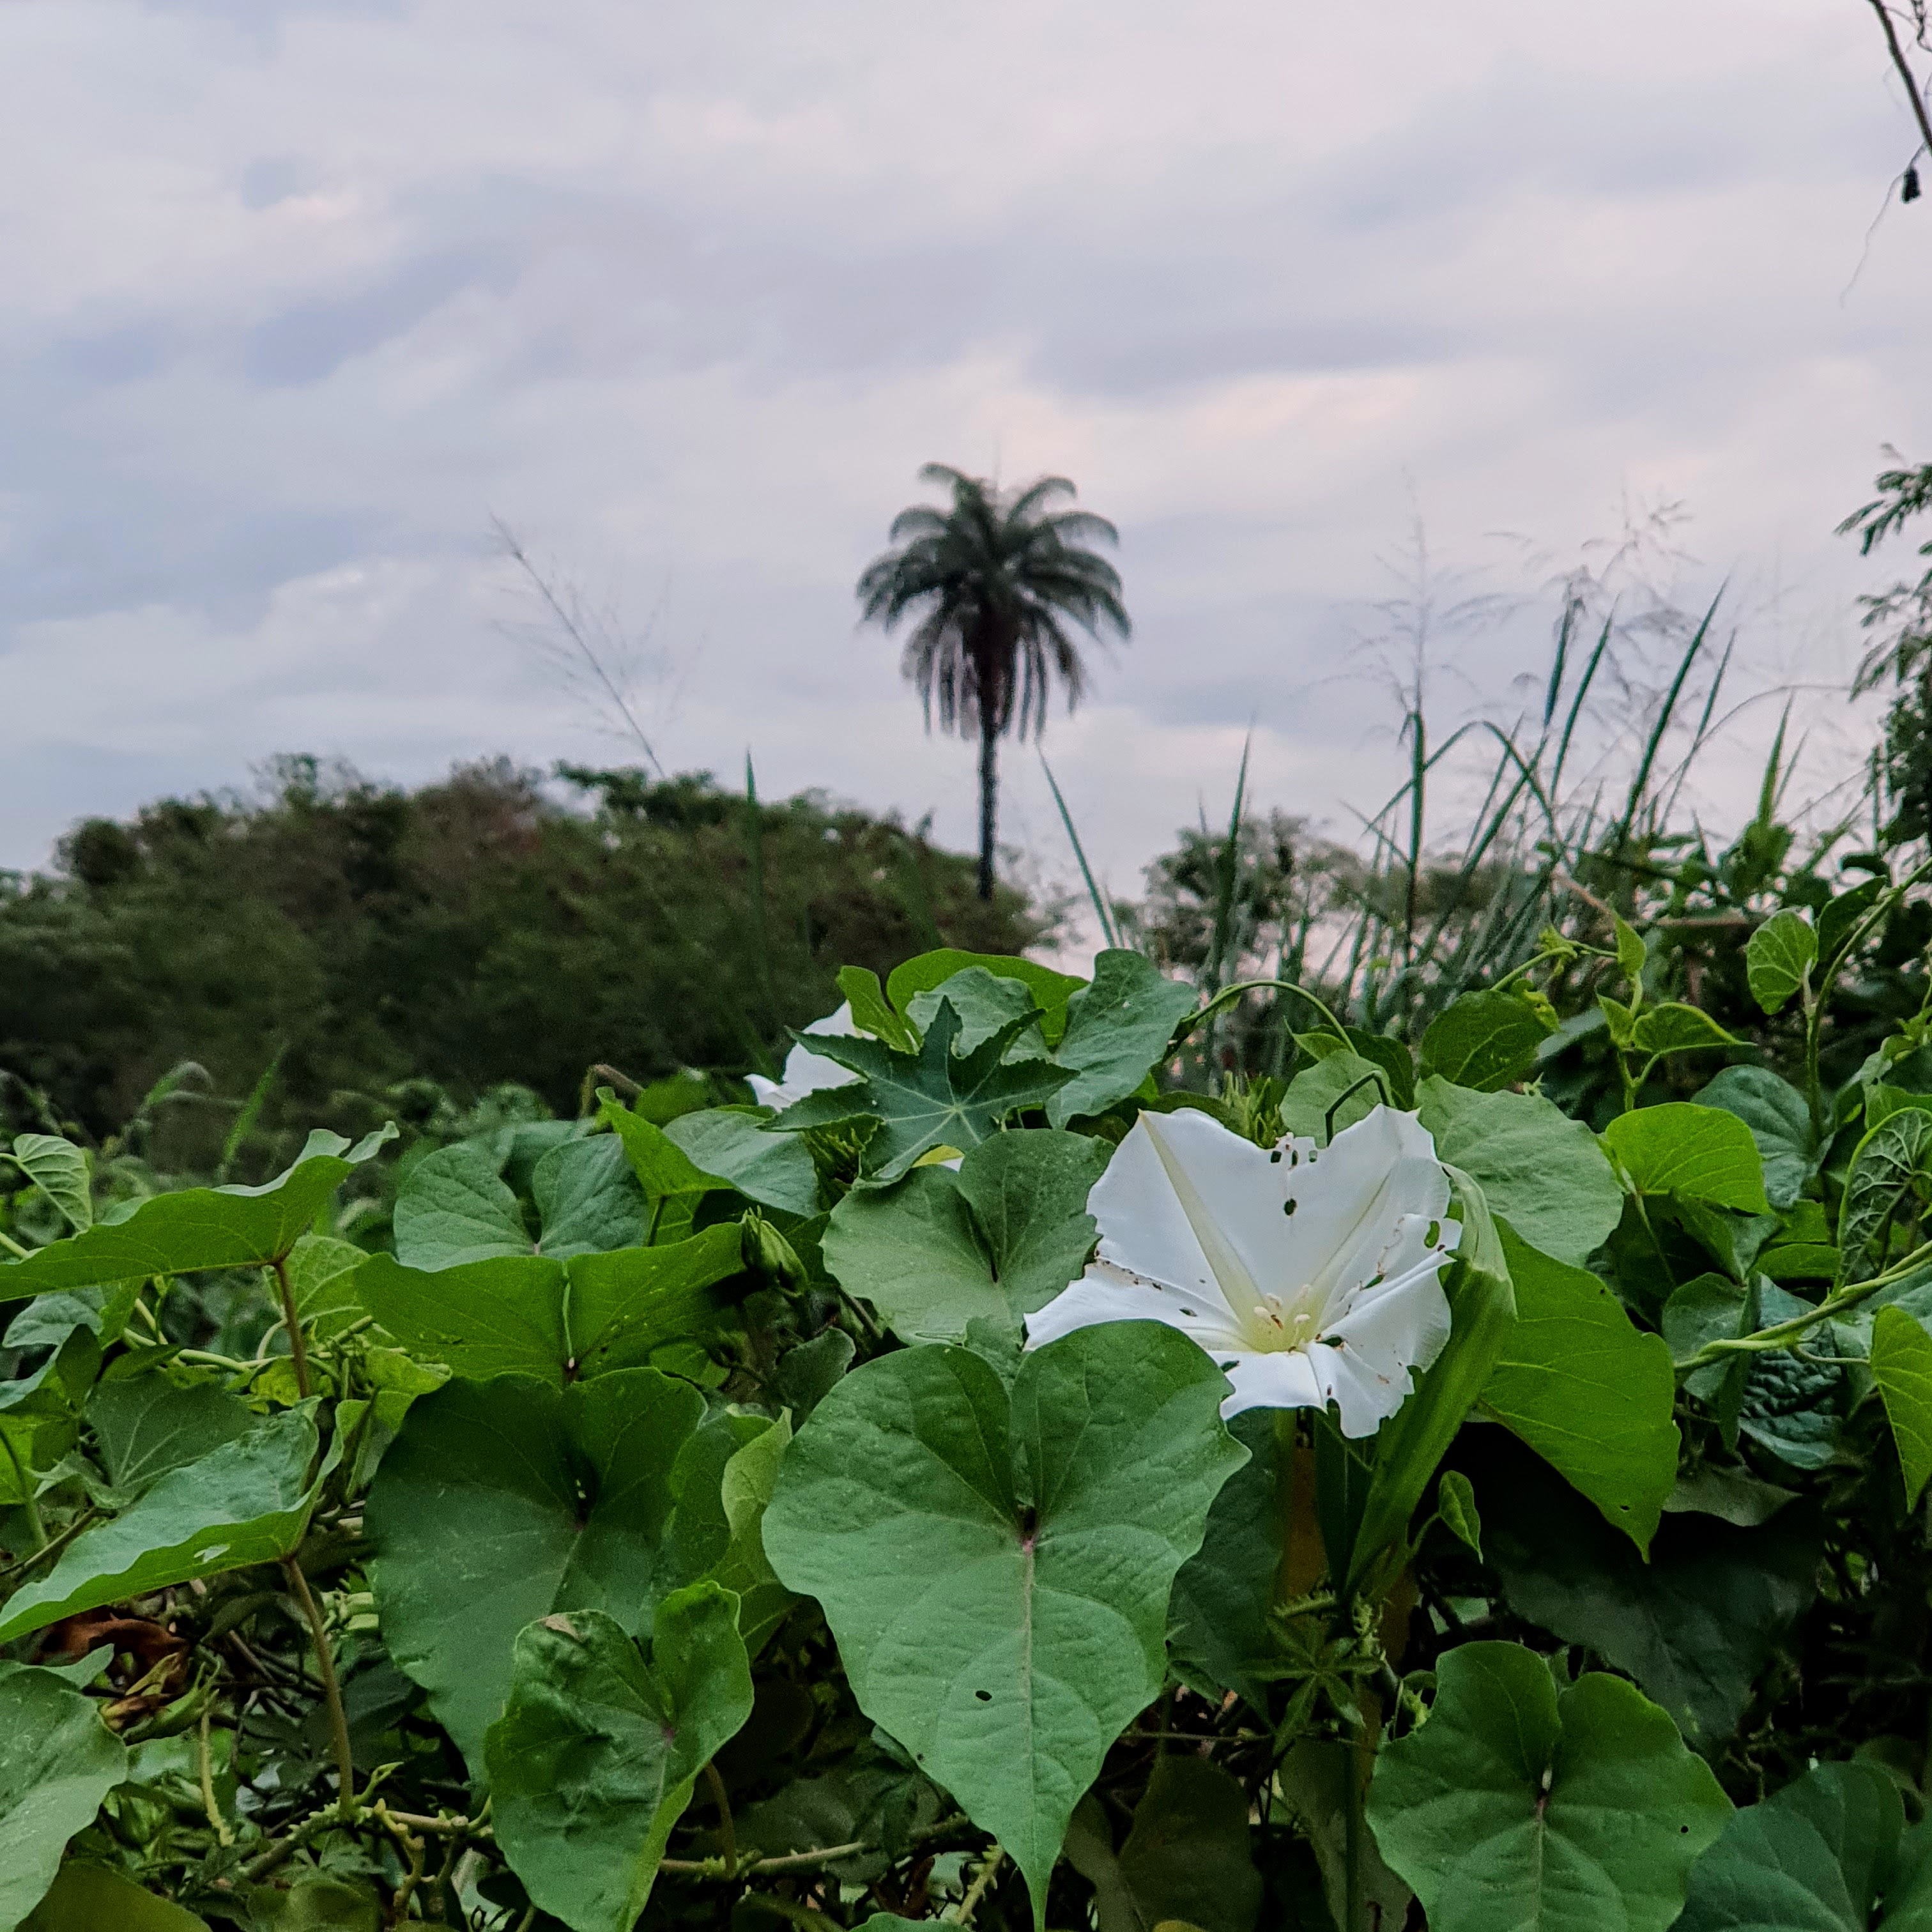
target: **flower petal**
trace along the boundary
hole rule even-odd
[[[857,1082],[860,1076],[824,1057],[815,1054],[796,1043],[787,1054],[782,1084],[754,1074],[745,1076],[760,1103],[782,1110],[812,1092],[841,1087]],[[836,1011],[800,1030],[806,1034],[855,1036],[859,1031],[848,1002]]]
[[[1224,1419],[1250,1408],[1323,1408],[1328,1398],[1316,1376],[1310,1351],[1296,1350],[1215,1358],[1228,1377],[1233,1392],[1221,1405]]]
[[[1085,1274],[1044,1307],[1025,1318],[1028,1348],[1038,1347],[1079,1328],[1124,1320],[1154,1320],[1180,1330],[1213,1354],[1226,1354],[1243,1346],[1239,1330],[1219,1300],[1142,1279],[1102,1260],[1090,1265]]]
[[[1284,1149],[1300,1157],[1308,1173],[1294,1219],[1298,1252],[1306,1258],[1303,1280],[1317,1282],[1330,1293],[1358,1286],[1395,1264],[1395,1256],[1384,1257],[1390,1234],[1403,1217],[1416,1216],[1422,1228],[1445,1217],[1450,1199],[1448,1179],[1436,1155],[1432,1138],[1415,1116],[1378,1106],[1362,1120],[1337,1134],[1328,1148],[1317,1150],[1305,1139],[1283,1142]]]
[[[1214,1268],[1149,1129],[1154,1116],[1142,1114],[1117,1149],[1101,1179],[1089,1195],[1088,1206],[1100,1226],[1100,1257],[1136,1276],[1207,1298],[1220,1313],[1237,1319],[1237,1310],[1224,1294]],[[1238,1139],[1204,1114],[1187,1113],[1162,1118],[1164,1130],[1182,1122],[1199,1121],[1214,1135]],[[1192,1127],[1182,1130],[1181,1144],[1186,1144]]]
[[[1364,1294],[1324,1333],[1322,1341],[1335,1342],[1387,1373],[1432,1366],[1448,1340],[1451,1312],[1438,1276],[1447,1258],[1441,1258]]]

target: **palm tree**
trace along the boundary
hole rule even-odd
[[[920,471],[921,481],[950,488],[952,501],[945,510],[918,505],[902,512],[890,529],[892,547],[868,566],[856,586],[864,620],[890,630],[910,614],[918,619],[901,660],[903,674],[920,689],[928,730],[936,707],[941,728],[979,737],[980,803],[980,898],[992,897],[996,815],[998,738],[1012,730],[1038,737],[1044,727],[1052,683],[1058,679],[1071,710],[1087,689],[1087,670],[1072,629],[1104,644],[1103,628],[1124,640],[1131,632],[1118,573],[1092,546],[1118,542],[1114,526],[1095,514],[1052,506],[1077,494],[1068,478],[1048,476],[1012,494],[944,464],[931,464]]]

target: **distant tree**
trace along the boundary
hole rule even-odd
[[[979,737],[980,806],[979,897],[990,901],[994,892],[998,738],[1012,730],[1040,736],[1055,680],[1065,689],[1070,712],[1087,689],[1087,670],[1073,630],[1100,642],[1106,630],[1125,640],[1131,632],[1118,573],[1093,547],[1118,542],[1114,526],[1091,512],[1052,506],[1077,494],[1072,482],[1045,476],[1012,494],[942,464],[923,467],[921,480],[950,489],[947,508],[918,506],[902,511],[890,527],[892,548],[868,565],[856,586],[865,619],[890,631],[908,616],[917,620],[902,658],[904,675],[920,690],[929,730],[935,708],[941,728]]]
[[[853,963],[880,972],[931,946],[1016,952],[1046,937],[1052,923],[1007,884],[990,906],[976,896],[973,860],[935,847],[920,826],[860,812],[816,794],[756,801],[700,775],[568,768],[582,805],[561,804],[537,774],[501,760],[460,767],[443,780],[406,792],[320,760],[278,760],[260,795],[162,800],[126,821],[91,818],[74,830],[45,875],[0,874],[0,1134],[46,1124],[38,1106],[98,1136],[118,1130],[170,1068],[191,1060],[218,1096],[246,1095],[272,1061],[278,1071],[242,1174],[260,1178],[318,1122],[355,1132],[416,1106],[403,1086],[467,1107],[508,1081],[533,1090],[562,1114],[576,1111],[589,1071],[608,1065],[644,1084],[692,1068],[723,1078],[783,1058],[788,1034],[836,1005],[838,968]],[[169,1107],[164,1151],[181,1168],[212,1168],[236,1114],[199,1093]]]

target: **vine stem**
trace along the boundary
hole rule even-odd
[[[283,1313],[284,1324],[289,1338],[298,1396],[305,1400],[313,1394],[313,1386],[307,1348],[286,1269],[286,1257],[277,1256],[272,1264],[278,1284]]]
[[[213,1712],[212,1706],[203,1709],[198,1724],[197,1764],[200,1794],[206,1816],[222,1847],[230,1847],[235,1844],[234,1836],[221,1810],[214,1786],[211,1751],[211,1729]]]
[[[1704,1344],[1692,1357],[1673,1366],[1679,1376],[1738,1354],[1769,1352],[1790,1345],[1814,1327],[1863,1303],[1876,1293],[1906,1278],[1932,1260],[1932,1243],[1918,1248],[1885,1273],[1828,1296],[1825,1300],[1799,1316],[1744,1336],[1716,1338]]]
[[[734,1824],[729,1798],[722,1779],[713,1761],[707,1760],[703,1771],[718,1813],[719,1832],[726,1881],[735,1879],[737,1871],[737,1856]]]
[[[318,1604],[298,1561],[292,1557],[283,1558],[280,1568],[308,1624],[316,1650],[339,1780],[338,1814],[344,1822],[354,1822],[357,1815],[352,1755],[347,1721],[332,1648]]]
[[[1006,1858],[1005,1850],[996,1843],[989,1848],[988,1856],[963,1897],[954,1922],[961,1926],[970,1926],[979,1906]]]
[[[1346,1028],[1324,1002],[1305,988],[1291,982],[1273,978],[1261,978],[1232,984],[1214,995],[1204,1006],[1186,1017],[1168,1044],[1170,1052],[1213,1016],[1250,991],[1270,990],[1294,994],[1316,1009],[1344,1045],[1352,1045]]]

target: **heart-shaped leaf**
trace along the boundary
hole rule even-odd
[[[656,1606],[672,1588],[700,1578],[728,1553],[731,1526],[720,1500],[716,1472],[742,1443],[771,1426],[765,1419],[721,1414],[704,1430],[705,1400],[694,1386],[648,1369],[626,1369],[560,1390],[519,1376],[481,1383],[458,1381],[416,1401],[382,1462],[368,1502],[366,1525],[378,1548],[374,1580],[385,1635],[394,1661],[428,1692],[431,1706],[476,1772],[482,1768],[484,1736],[503,1708],[518,1631],[554,1612],[602,1610],[634,1634],[647,1630]],[[712,1430],[724,1434],[722,1445],[702,1438]]]
[[[1107,1166],[1106,1144],[1075,1133],[1036,1132],[1000,1135],[967,1153],[957,1172],[932,1165],[916,1168],[892,1190],[854,1189],[833,1211],[823,1244],[826,1265],[849,1292],[868,1298],[897,1334],[908,1341],[963,1341],[969,1322],[988,1318],[1012,1329],[1080,1275],[1095,1240],[1095,1222],[1086,1210],[1086,1198]]]
[[[576,1932],[630,1932],[646,1904],[670,1832],[688,1806],[698,1773],[748,1718],[754,1699],[749,1663],[737,1626],[736,1599],[713,1584],[703,1584],[666,1596],[650,1625],[649,1660],[622,1624],[596,1610],[554,1615],[531,1624],[518,1636],[506,1708],[488,1736],[487,1753],[496,1840],[534,1902]]]
[[[530,1375],[557,1384],[646,1363],[652,1350],[665,1342],[713,1330],[727,1310],[711,1288],[742,1271],[742,1238],[737,1223],[730,1222],[676,1244],[575,1256],[565,1262],[542,1256],[500,1257],[428,1271],[406,1268],[386,1255],[366,1258],[356,1279],[361,1304],[389,1333],[412,1350],[473,1381],[509,1373]]]
[[[1732,1807],[1708,1766],[1686,1748],[1668,1715],[1619,1678],[1588,1672],[1559,1695],[1547,1666],[1532,1652],[1512,1643],[1465,1644],[1438,1660],[1437,1695],[1426,1726],[1383,1748],[1369,1796],[1368,1816],[1384,1857],[1421,1900],[1432,1932],[1665,1932],[1682,1910],[1691,1862],[1722,1831]]]
[[[836,1384],[793,1444],[764,1523],[765,1546],[782,1580],[824,1604],[859,1704],[1012,1854],[1026,1879],[1042,1926],[1047,1881],[1073,1810],[1122,1729],[1157,1693],[1165,1673],[1166,1606],[1176,1570],[1198,1548],[1214,1495],[1244,1456],[1217,1419],[1226,1384],[1208,1356],[1185,1337],[1160,1324],[1126,1322],[1080,1330],[1024,1358],[1010,1394],[997,1370],[968,1349],[922,1346],[875,1360]]]

